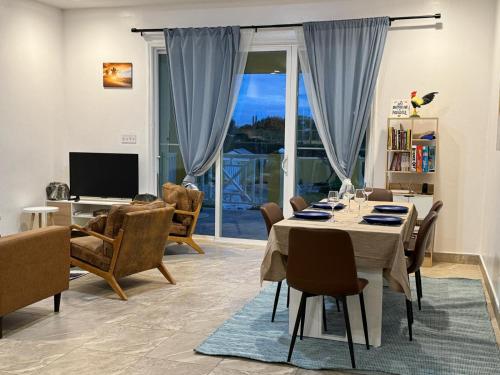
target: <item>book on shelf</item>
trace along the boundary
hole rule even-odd
[[[411,162],[410,159],[410,153],[396,152],[392,154],[392,158],[389,169],[391,171],[402,171],[406,172],[410,171]]]
[[[422,173],[435,172],[435,146],[417,145],[412,145],[410,153],[404,152],[397,152],[392,153],[392,159],[390,160],[389,171],[415,172]]]
[[[412,145],[411,158],[411,171],[416,172],[417,169],[416,168],[417,164],[416,155],[417,146],[416,145]]]
[[[388,150],[404,150],[408,151],[411,149],[412,131],[411,129],[404,129],[401,124],[399,129],[393,127],[389,127],[388,132]]]
[[[430,147],[429,145],[429,154],[428,158],[429,158],[428,164],[429,172],[435,172],[436,167],[435,162],[436,152],[435,146],[431,145]]]
[[[418,173],[422,173],[422,165],[423,149],[422,145],[417,145],[416,150],[416,172]]]
[[[428,146],[423,145],[425,146],[422,147],[422,172],[425,173],[429,172],[429,153]]]

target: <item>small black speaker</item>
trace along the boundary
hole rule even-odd
[[[427,183],[423,183],[422,186],[422,194],[428,194],[428,189],[429,191],[428,187],[429,188]]]

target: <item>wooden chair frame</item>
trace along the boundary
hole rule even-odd
[[[179,244],[185,243],[188,245],[200,254],[205,254],[202,248],[193,240],[192,236],[195,230],[198,219],[202,206],[202,202],[200,202],[196,210],[192,212],[190,211],[181,210],[175,209],[174,214],[188,215],[192,217],[192,221],[188,229],[186,236],[181,236],[169,234],[168,241],[176,242]]]
[[[120,229],[118,234],[115,239],[108,237],[96,232],[88,230],[81,226],[73,224],[70,228],[100,239],[112,245],[113,247],[113,254],[108,271],[104,271],[90,264],[72,256],[70,258],[71,265],[79,267],[105,279],[114,291],[123,300],[128,300],[127,296],[116,280],[114,273],[124,233],[124,229]],[[157,268],[170,283],[174,285],[177,283],[166,267],[161,261]]]

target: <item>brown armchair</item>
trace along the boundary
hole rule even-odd
[[[9,313],[54,295],[54,307],[55,313],[59,311],[61,292],[69,288],[69,273],[70,259],[69,255],[70,231],[68,227],[51,226],[45,228],[32,230],[0,238],[0,339],[2,335],[2,317]]]
[[[104,278],[121,299],[127,300],[127,296],[117,282],[119,278],[151,269],[157,268],[171,284],[175,284],[175,280],[164,265],[162,260],[167,239],[165,228],[169,228],[174,211],[172,207],[165,208],[164,202],[159,201],[148,204],[134,205],[121,205],[113,206],[107,216],[101,216],[92,221],[85,227],[75,225],[71,227],[88,235],[71,239],[71,264],[77,266]],[[95,232],[103,229],[103,233]]]
[[[169,231],[168,240],[180,244],[185,243],[202,255],[204,252],[198,244],[193,240],[192,236],[195,230],[198,219],[201,209],[204,197],[204,192],[191,189],[187,189],[181,186],[166,182],[163,186],[163,201],[176,207],[172,223]]]

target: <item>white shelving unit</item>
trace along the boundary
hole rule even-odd
[[[87,198],[82,198],[79,202],[64,200],[55,201],[47,200],[46,203],[47,206],[54,206],[59,208],[59,212],[54,215],[54,220],[56,225],[69,225],[73,224],[84,225],[92,218],[94,217],[94,211],[105,209],[110,209],[112,205],[117,205],[128,204],[132,201],[129,199],[109,199]]]
[[[434,193],[436,189],[437,174],[439,170],[438,158],[439,124],[438,118],[432,117],[425,118],[421,117],[412,117],[408,118],[388,118],[387,123],[388,134],[386,152],[386,188],[393,191],[394,201],[413,203],[417,209],[419,221],[423,220],[430,210],[434,201]],[[411,169],[412,151],[411,146],[415,145],[430,146],[434,147],[434,170],[427,172],[420,172],[408,170],[391,170],[392,160],[395,154],[399,153],[408,155]],[[392,149],[389,137],[391,133],[391,128],[407,130],[411,130],[412,136],[407,148],[400,150]],[[420,139],[416,136],[432,130],[436,136],[433,140]],[[423,264],[427,266],[432,266],[432,247]],[[422,193],[422,188],[423,184],[427,184],[431,188],[429,193]]]

